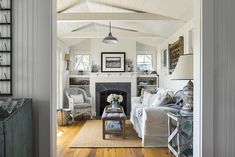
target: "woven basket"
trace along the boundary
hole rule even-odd
[[[57,122],[59,126],[62,126],[70,124],[69,123],[71,110],[69,109],[58,109],[57,112]]]

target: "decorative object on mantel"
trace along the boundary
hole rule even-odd
[[[184,105],[182,108],[181,112],[188,114],[193,113],[193,82],[190,80],[193,80],[193,54],[187,54],[180,56],[180,57],[174,72],[173,71],[172,78],[174,80],[189,80],[189,81],[185,87],[183,87],[184,94],[183,96],[183,100],[185,104]]]
[[[113,44],[118,43],[118,39],[112,35],[111,28],[111,22],[110,20],[109,27],[109,32],[108,36],[107,36],[103,39],[103,43],[109,44]]]
[[[67,63],[66,71],[67,70],[69,70],[69,66],[70,58],[70,54],[68,54],[66,53],[64,57],[64,59]]]
[[[91,67],[91,72],[98,72],[99,68],[100,67],[96,64],[93,64]]]
[[[83,75],[83,72],[85,71],[81,70],[78,70],[78,75]]]
[[[184,38],[185,37],[181,36],[179,38],[179,40],[178,40],[172,44],[170,44],[168,45],[169,59],[169,72],[171,75],[174,70],[177,64],[179,57],[184,54]]]
[[[148,75],[149,71],[147,70],[143,70],[143,74],[146,75]]]
[[[12,70],[13,47],[13,14],[13,4],[12,0],[1,0],[0,3],[0,17],[1,15],[0,32],[0,72],[1,70],[0,77],[0,96],[12,96]],[[1,157],[1,152],[0,155]]]
[[[125,52],[102,52],[101,55],[101,72],[125,72]]]
[[[130,59],[126,59],[126,63],[125,61],[126,65],[126,71],[128,72],[132,72],[133,70],[132,60]]]
[[[122,95],[114,94],[113,93],[111,94],[107,97],[107,102],[109,102],[114,110],[116,108],[118,107],[118,103],[121,103],[123,100],[123,96]]]

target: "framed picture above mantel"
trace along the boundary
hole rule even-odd
[[[180,36],[178,40],[172,44],[170,44],[168,45],[169,59],[169,74],[173,74],[172,73],[174,70],[177,64],[179,57],[184,54],[184,37],[182,36]]]
[[[125,52],[102,52],[101,55],[101,72],[125,72]]]

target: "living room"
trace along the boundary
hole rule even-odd
[[[69,148],[69,144],[85,125],[87,121],[92,122],[96,117],[91,120],[89,114],[75,118],[75,122],[63,127],[68,129],[70,136],[64,131],[61,136],[59,141],[64,144],[63,150],[56,148],[57,135],[57,108],[61,107],[57,102],[67,99],[66,97],[61,97],[59,88],[63,88],[63,84],[58,88],[58,79],[64,76],[59,77],[57,65],[58,58],[56,26],[57,28],[57,16],[62,9],[57,8],[57,0],[0,0],[1,22],[1,60],[1,83],[0,88],[1,92],[0,115],[0,156],[14,156],[29,157],[84,156],[169,156],[167,147],[161,148],[157,147],[151,148],[144,147],[136,148]],[[194,87],[193,104],[193,156],[198,157],[226,157],[235,156],[234,145],[235,138],[234,133],[235,127],[234,122],[234,90],[235,64],[234,60],[235,56],[234,49],[235,33],[234,29],[235,25],[234,14],[235,0],[193,0],[193,40],[194,76],[193,83]],[[179,1],[171,0],[166,0],[167,6],[158,5],[158,1],[138,1],[104,1],[107,3],[112,2],[113,5],[128,9],[141,10],[145,12],[156,13],[163,11],[163,15],[171,17],[181,12],[178,8],[185,7],[185,3],[173,3]],[[133,18],[138,21],[143,19],[146,21],[150,20],[159,21],[159,17],[154,17],[146,16],[140,12],[138,16],[127,14],[109,17],[97,13],[95,19],[92,14],[84,14],[74,19],[85,20],[99,21],[106,17],[103,24],[115,26],[122,27],[134,30],[142,30],[136,27],[141,23],[133,25],[120,25],[114,22],[120,20],[129,20]],[[160,43],[145,39],[140,43],[154,47]],[[73,39],[62,44],[64,48],[63,52],[69,53],[68,47],[72,46]],[[77,4],[85,1],[70,0],[64,0],[63,4],[73,5],[72,1]],[[104,34],[100,35],[101,42],[110,33],[107,27]],[[63,61],[61,64],[66,70],[68,61],[64,61],[64,54],[60,56]],[[113,38],[115,37],[120,41],[119,33],[115,33],[112,26]],[[159,81],[167,82],[176,81],[169,78],[165,80],[160,77]],[[145,30],[149,30],[157,27],[151,23]],[[170,44],[178,40],[181,34],[178,35]],[[154,31],[149,34],[155,34],[157,30],[163,30],[159,28]],[[87,5],[83,5],[82,9],[87,9]],[[153,69],[160,75],[162,75],[160,71]],[[60,80],[68,82],[67,78]],[[124,142],[128,137],[127,133],[125,137]],[[106,141],[113,140],[107,137]],[[164,75],[168,78],[168,72]],[[63,72],[68,73],[68,69]],[[157,60],[161,59],[157,56]],[[139,141],[143,140],[139,137]],[[90,37],[95,36],[90,34]]]
[[[91,152],[117,151],[120,153],[125,153],[131,150],[137,153],[143,148],[144,152],[152,151],[153,154],[162,154],[172,156],[168,152],[167,145],[168,131],[167,111],[179,111],[179,106],[182,105],[183,93],[182,89],[186,86],[188,81],[193,79],[194,28],[193,7],[193,1],[180,1],[171,2],[174,7],[169,10],[168,2],[159,1],[154,3],[154,8],[147,10],[139,6],[153,4],[149,2],[136,2],[137,7],[131,7],[131,2],[122,2],[124,3],[97,1],[67,2],[57,1],[57,11],[58,15],[57,19],[57,83],[58,91],[57,102],[58,115],[66,114],[70,118],[64,119],[69,126],[58,126],[58,155],[65,156],[71,151],[75,154],[80,153],[86,153],[86,148]],[[106,99],[113,94],[121,95],[122,101],[118,102],[126,115],[125,138],[103,135],[107,140],[102,138],[102,118],[105,122],[104,112],[107,106],[113,104]],[[150,117],[153,113],[157,115],[152,119],[162,119],[153,123],[147,121],[138,125],[138,118],[142,120],[146,116]],[[183,151],[189,148],[192,150],[192,138]],[[161,101],[154,105],[150,100],[161,99]],[[76,108],[75,102],[83,104],[82,108]],[[177,70],[177,64],[178,60],[182,60],[182,64]],[[192,98],[192,90],[190,86],[188,97]],[[192,118],[192,107],[187,112]],[[154,106],[162,106],[156,112]],[[147,133],[156,130],[159,134]],[[137,128],[142,125],[148,129]],[[169,104],[174,105],[178,103],[175,107],[169,107]],[[181,74],[186,70],[190,74]],[[140,109],[139,104],[146,107]],[[173,154],[179,153],[171,149]],[[158,124],[159,128],[151,127]],[[174,74],[175,68],[179,74]],[[95,135],[93,130],[99,130]],[[169,109],[161,109],[165,107]],[[143,97],[140,101],[140,96]],[[142,9],[135,9],[139,7]]]

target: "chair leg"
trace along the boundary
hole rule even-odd
[[[90,118],[93,119],[92,113],[90,113]]]
[[[72,124],[75,120],[74,119],[74,115],[75,115],[73,110],[72,112]]]

